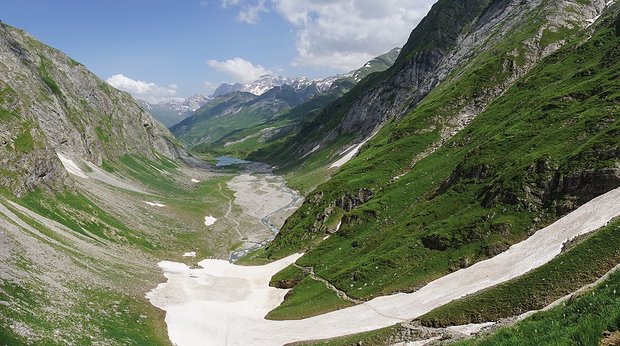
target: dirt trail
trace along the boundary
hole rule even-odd
[[[356,304],[361,304],[365,301],[358,300],[347,295],[346,292],[342,291],[325,279],[315,274],[313,267],[302,267],[294,263],[294,266],[309,273],[310,278],[314,280],[318,281],[322,283],[330,290],[336,293],[339,298],[346,301]]]

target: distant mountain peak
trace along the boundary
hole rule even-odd
[[[284,85],[288,85],[297,91],[304,90],[315,87],[317,92],[325,92],[331,89],[337,81],[349,80],[355,83],[358,82],[370,73],[384,70],[391,66],[401,52],[401,48],[394,48],[387,53],[370,60],[359,69],[347,73],[316,79],[311,79],[307,77],[286,77],[269,74],[263,75],[253,82],[246,84],[235,83],[237,84],[222,83],[214,92],[212,97],[217,97],[228,93],[237,91],[248,92],[253,94],[259,96],[276,87],[280,87]]]
[[[138,100],[141,106],[150,113],[155,118],[167,126],[171,126],[183,120],[210,100],[212,99],[212,97],[198,94],[196,94],[186,98],[173,99],[167,102],[155,104],[150,103],[144,100]]]

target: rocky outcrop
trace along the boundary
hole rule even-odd
[[[45,45],[26,33],[5,24],[0,24],[0,135],[0,159],[1,165],[0,184],[18,195],[41,184],[60,184],[65,174],[55,152],[63,152],[100,165],[105,160],[111,160],[130,154],[154,158],[160,154],[174,159],[179,156],[179,147],[174,144],[174,139],[167,129],[157,122],[128,95],[113,88],[90,72],[82,65],[57,50]]]
[[[344,210],[348,212],[369,201],[373,197],[373,193],[370,189],[364,188],[360,189],[356,195],[347,194],[335,200],[335,205]]]
[[[573,210],[588,201],[620,186],[620,167],[605,167],[598,169],[590,168],[564,173],[560,168],[551,166],[546,160],[540,160],[537,165],[529,168],[526,175],[515,187],[514,181],[509,188],[500,183],[495,183],[482,190],[481,200],[483,205],[488,208],[498,204],[515,205],[525,210],[537,212],[550,208],[558,215],[563,215]]]

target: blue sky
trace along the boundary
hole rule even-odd
[[[113,76],[119,87],[134,94],[143,93],[154,100],[164,100],[171,97],[185,97],[195,93],[210,94],[215,86],[223,82],[248,82],[265,72],[287,76],[323,77],[357,68],[370,58],[404,44],[411,30],[427,12],[434,0],[150,0],[0,0],[0,20],[25,30],[44,42],[63,51],[86,66],[104,80]]]

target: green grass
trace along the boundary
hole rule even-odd
[[[309,277],[307,277],[297,284],[287,296],[282,304],[267,314],[266,319],[277,320],[297,320],[319,315],[337,309],[349,307],[355,305],[339,298],[336,293],[328,289],[324,283],[315,280]]]
[[[20,305],[23,308],[20,310],[22,319],[32,320],[32,310],[39,298],[34,298],[32,294],[27,288],[14,283],[4,281],[0,281],[0,302],[8,303],[12,302]],[[10,328],[8,318],[15,317],[16,313],[5,304],[0,304],[0,345],[5,345],[9,346],[18,345],[27,345],[27,340],[17,334]]]
[[[562,27],[554,31],[547,29],[544,30],[540,41],[541,46],[546,47],[557,42],[567,38],[571,33],[575,32],[575,30],[564,27]]]
[[[597,177],[596,184],[587,183],[589,178],[576,181],[578,188],[555,183],[589,175],[593,171],[616,167],[618,160],[614,153],[620,145],[620,119],[616,108],[620,97],[620,52],[614,28],[607,16],[604,23],[588,41],[582,41],[587,35],[575,38],[566,46],[543,61],[493,102],[468,126],[433,153],[412,166],[412,159],[437,141],[446,118],[460,110],[463,104],[511,75],[501,69],[517,57],[505,54],[521,46],[524,39],[537,33],[539,19],[533,18],[485,52],[431,93],[407,116],[398,122],[390,122],[360,151],[359,155],[342,168],[327,182],[308,195],[303,206],[288,219],[280,234],[259,255],[266,259],[277,259],[296,252],[306,252],[297,264],[314,268],[316,273],[353,297],[365,299],[398,291],[410,291],[462,267],[495,255],[589,199],[604,192]],[[344,213],[341,231],[321,242],[329,226],[319,221],[323,216],[330,223],[332,213]],[[373,197],[365,203],[359,202],[359,194],[369,190]],[[351,211],[342,208],[347,205],[355,207]]]
[[[12,111],[0,108],[0,121],[4,121],[9,119],[12,118],[16,117],[16,114]]]
[[[40,55],[41,63],[39,67],[39,74],[42,80],[46,85],[52,92],[54,94],[58,96],[62,96],[62,92],[61,92],[60,88],[54,79],[50,76],[48,71],[48,67],[51,63],[49,60]]]
[[[401,327],[397,326],[393,326],[378,330],[330,339],[324,340],[307,341],[295,343],[292,345],[299,346],[349,346],[372,345],[378,346],[379,345],[383,345],[388,346],[400,341],[394,336]]]
[[[144,157],[127,155],[120,158],[120,163],[122,163],[123,171],[127,173],[133,178],[139,181],[148,187],[156,190],[162,193],[174,195],[178,193],[180,188],[179,184],[175,181],[174,176],[176,174],[173,166],[166,161],[155,162]]]
[[[271,278],[270,282],[270,286],[276,287],[289,286],[293,286],[297,283],[302,281],[307,275],[303,270],[294,265],[290,265],[277,273]]]
[[[7,282],[0,282],[0,302],[9,302],[9,305],[0,304],[0,345],[64,345],[68,341],[81,345],[92,344],[91,336],[107,344],[113,343],[127,345],[170,345],[162,312],[151,305],[143,298],[136,298],[106,289],[92,287],[88,289],[76,286],[72,288],[74,292],[78,292],[78,301],[72,301],[68,311],[46,310],[51,304],[41,289],[29,284],[18,284]],[[33,340],[28,340],[18,335],[10,329],[9,324],[13,320],[22,321],[34,332]],[[78,316],[89,322],[80,327],[76,324]]]
[[[530,345],[599,345],[604,331],[618,331],[620,327],[620,273],[616,272],[593,290],[576,299],[567,301],[562,305],[545,312],[540,312],[512,327],[502,329],[490,336],[459,343],[456,345],[517,345],[521,346]]]
[[[233,175],[221,175],[202,180],[200,183],[190,183],[190,178],[180,173],[177,163],[162,157],[154,160],[136,156],[126,156],[115,162],[105,162],[104,168],[116,174],[130,178],[142,184],[153,195],[146,197],[140,194],[135,194],[140,201],[156,200],[166,205],[166,211],[174,215],[173,219],[184,231],[173,231],[175,243],[166,242],[157,244],[160,251],[178,249],[196,251],[198,256],[207,257],[213,255],[218,246],[222,246],[226,248],[239,245],[226,240],[226,244],[219,244],[222,234],[212,234],[211,230],[203,224],[205,215],[212,215],[219,219],[223,217],[228,206],[228,200],[218,191],[234,200],[234,193],[227,188],[227,183]],[[170,223],[163,218],[162,218],[162,222]]]
[[[113,173],[117,171],[117,170],[114,166],[114,165],[109,162],[104,160],[102,163],[101,168],[107,172],[109,173]]]
[[[155,248],[153,243],[144,235],[134,230],[129,229],[126,225],[97,206],[82,194],[68,191],[51,196],[41,190],[36,190],[27,194],[16,202],[19,203],[43,216],[47,217],[64,225],[74,231],[84,235],[94,240],[98,238],[122,243],[126,243],[138,246],[143,249],[148,250]]]
[[[20,132],[14,141],[15,149],[23,153],[28,153],[34,149],[34,142],[33,138],[31,134],[31,129],[28,125]]]
[[[102,142],[106,143],[110,140],[108,132],[101,127],[96,127],[95,130],[97,136]]]
[[[151,305],[144,299],[137,299],[111,291],[98,289],[84,292],[87,299],[79,306],[78,313],[89,317],[93,326],[100,330],[103,337],[107,340],[113,340],[117,343],[127,345],[170,345],[167,333],[167,328],[163,319],[164,313]],[[89,339],[85,336],[82,342],[89,343]]]
[[[555,258],[550,262],[524,275],[507,282],[442,306],[420,317],[422,324],[427,326],[438,327],[495,321],[504,318],[519,315],[529,311],[541,309],[557,299],[573,292],[582,287],[595,281],[617,265],[620,261],[620,219],[600,230],[573,248]]]

